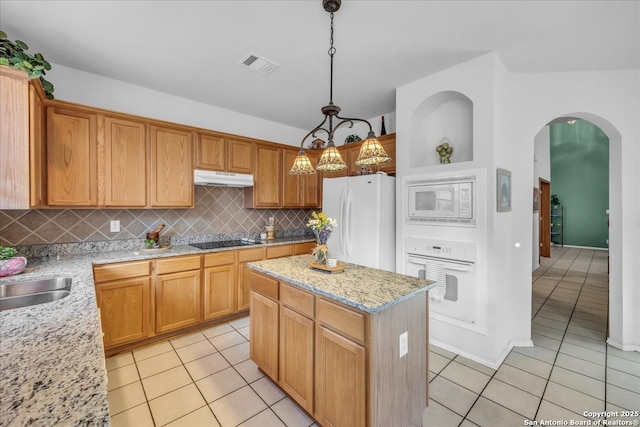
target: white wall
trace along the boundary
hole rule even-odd
[[[563,116],[573,116],[590,121],[603,130],[610,139],[610,273],[609,283],[610,343],[623,349],[640,351],[640,317],[636,309],[640,306],[640,290],[637,285],[640,281],[640,247],[637,243],[640,239],[640,169],[637,164],[640,154],[640,70],[524,74],[511,74],[508,79],[511,107],[503,119],[520,150],[516,151],[513,162],[517,168],[530,174],[525,186],[530,186],[533,169],[528,147],[533,146],[536,134],[552,119]],[[531,218],[518,217],[514,226],[514,234],[519,229],[530,230]],[[525,266],[514,263],[511,270],[521,270]],[[522,184],[515,191],[529,191]]]
[[[534,171],[532,183],[534,188],[539,188],[539,178],[551,181],[550,168],[550,130],[549,126],[545,126],[534,138]],[[540,212],[534,212],[532,226],[533,237],[532,242],[532,271],[539,267],[539,234]]]
[[[212,130],[261,139],[291,145],[298,146],[307,131],[183,98],[82,71],[52,63],[52,69],[46,76],[55,83],[55,95],[57,99],[100,108]]]
[[[532,182],[537,183],[538,176],[549,178],[549,167],[534,167],[536,137],[554,117],[569,116],[583,118],[600,127],[610,138],[610,256],[610,343],[626,350],[640,350],[640,317],[634,307],[640,307],[640,244],[640,172],[637,164],[640,152],[640,70],[587,72],[513,74],[505,68],[496,54],[489,54],[397,88],[397,158],[398,172],[397,243],[397,270],[404,271],[404,237],[418,233],[426,237],[459,239],[461,231],[452,228],[406,225],[403,220],[406,197],[403,192],[403,182],[412,175],[453,171],[471,167],[486,169],[486,225],[473,236],[484,258],[478,256],[478,266],[484,263],[485,271],[479,271],[479,284],[486,294],[487,334],[472,334],[432,321],[432,336],[447,346],[483,363],[496,365],[513,345],[530,344],[531,265],[534,258],[532,224],[536,219],[532,212]],[[410,165],[410,145],[417,136],[412,134],[412,115],[427,98],[443,91],[458,91],[473,101],[474,161],[416,168]],[[495,213],[495,168],[503,168],[512,171],[512,212]]]

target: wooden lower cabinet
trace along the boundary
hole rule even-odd
[[[170,331],[197,324],[201,319],[200,286],[200,270],[182,272],[158,275],[155,288],[156,308],[156,333],[160,333]]]
[[[257,248],[253,248],[241,250],[238,251],[238,278],[237,283],[238,301],[237,303],[239,311],[249,309],[250,307],[250,291],[251,285],[250,280],[251,270],[247,267],[247,263],[264,259],[265,255],[265,250],[261,247]]]
[[[278,320],[279,307],[278,302],[252,290],[250,293],[250,357],[266,375],[277,381],[278,375]]]
[[[322,326],[317,326],[316,368],[316,416],[321,425],[332,426],[366,426],[366,348]]]
[[[236,265],[233,261],[235,253],[233,251],[231,258],[232,263],[205,268],[204,273],[204,290],[203,294],[204,302],[204,320],[210,320],[234,313],[237,309],[236,273],[237,269]]]
[[[297,403],[309,413],[313,413],[314,381],[314,321],[284,306],[280,308],[279,366],[279,384]]]
[[[104,344],[106,348],[124,344],[147,338],[153,334],[153,325],[151,319],[151,294],[150,261],[138,261],[127,263],[109,264],[94,267],[94,273],[97,304],[100,309],[101,322],[104,335]]]

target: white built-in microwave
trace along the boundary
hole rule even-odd
[[[455,180],[448,182],[444,180],[438,180],[434,182],[415,182],[407,184],[408,210],[408,222],[442,223],[468,225],[475,225],[473,196],[474,180],[463,181]]]

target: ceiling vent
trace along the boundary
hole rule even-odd
[[[279,64],[272,61],[254,53],[250,53],[239,61],[240,64],[252,70],[260,73],[266,76],[279,67]]]

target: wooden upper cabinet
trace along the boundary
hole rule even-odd
[[[256,208],[280,207],[282,203],[281,186],[282,162],[282,149],[274,145],[261,144],[257,144],[256,149],[256,157],[254,177],[254,186],[245,188],[245,207]]]
[[[222,171],[226,170],[227,158],[227,142],[225,136],[212,133],[199,133],[197,137],[196,154],[196,168],[200,169]]]
[[[104,153],[105,193],[104,205],[110,206],[145,207],[147,203],[148,174],[147,157],[147,137],[146,127],[144,123],[106,117],[104,121],[105,145]]]
[[[54,107],[47,107],[47,142],[48,206],[97,206],[97,115],[85,112]]]
[[[31,80],[29,88],[29,139],[30,161],[29,169],[30,173],[30,203],[32,207],[43,207],[47,205],[46,188],[47,184],[46,167],[46,153],[44,136],[45,134],[45,111],[44,102],[45,96],[42,88],[38,80]]]
[[[193,179],[192,149],[193,141],[191,132],[166,127],[150,126],[151,152],[151,207],[192,207],[194,190]]]
[[[283,207],[304,207],[304,201],[303,180],[301,175],[292,175],[288,173],[296,158],[298,150],[283,149]]]
[[[254,147],[255,145],[253,141],[239,138],[228,138],[227,145],[228,154],[227,159],[227,170],[231,172],[252,174],[254,170]]]
[[[302,185],[304,196],[304,208],[318,208],[322,206],[322,174],[316,171],[316,174],[302,175]],[[321,151],[317,151],[307,150],[307,154],[314,168],[317,164],[321,154]]]
[[[38,80],[29,80],[25,72],[0,66],[0,209],[25,209],[46,205],[45,190],[46,183],[44,173],[45,152],[43,146],[44,108],[43,104],[44,94]]]
[[[387,153],[391,157],[391,161],[378,166],[378,171],[383,171],[389,174],[395,175],[396,171],[396,134],[392,133],[378,138],[381,144]]]

